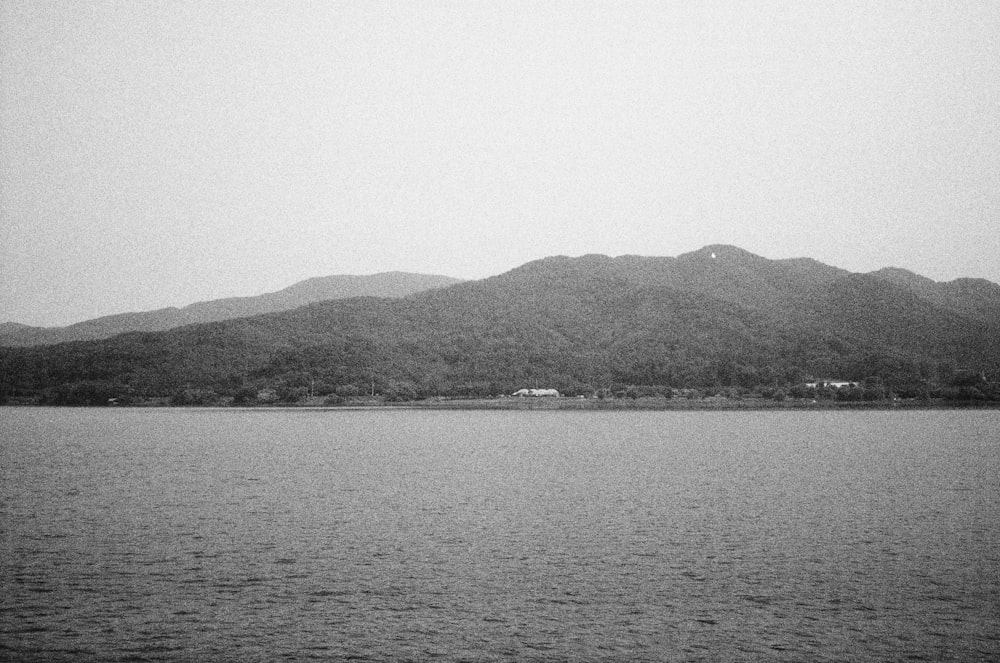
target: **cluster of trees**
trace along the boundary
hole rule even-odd
[[[303,364],[302,355],[286,350],[278,356],[266,356],[255,362],[245,360],[237,365],[208,361],[158,367],[121,360],[119,373],[92,355],[74,353],[71,367],[68,363],[32,365],[21,356],[4,356],[2,399],[56,405],[81,405],[128,404],[157,399],[177,405],[208,405],[226,403],[235,405],[313,403],[335,404],[374,400],[396,402],[442,396],[453,398],[487,398],[511,393],[524,386],[537,385],[556,388],[565,396],[610,399],[726,397],[732,399],[756,398],[849,401],[878,401],[890,398],[921,399],[941,398],[958,401],[1000,400],[1000,387],[975,371],[957,371],[947,364],[933,366],[926,362],[887,364],[892,370],[858,379],[853,373],[840,374],[846,379],[857,379],[857,385],[808,387],[809,369],[787,364],[754,365],[720,360],[672,364],[664,358],[633,366],[579,362],[575,367],[566,357],[533,355],[522,364],[510,355],[491,363],[477,354],[461,363],[450,365],[438,356],[417,364],[411,357],[361,353],[365,361],[348,365],[344,353],[326,353],[323,361]]]

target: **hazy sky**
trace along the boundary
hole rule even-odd
[[[973,275],[1000,282],[1000,1],[587,2],[287,2],[1,0],[2,114],[0,125],[0,320],[60,325],[102,315],[275,290],[310,276],[402,270],[478,279],[551,254],[677,255],[711,243],[732,243],[770,258],[809,256],[856,272],[897,265],[940,280]]]

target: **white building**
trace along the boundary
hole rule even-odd
[[[806,388],[814,388],[831,387],[837,389],[844,387],[854,387],[859,386],[857,382],[837,380],[816,380],[818,381],[805,383]]]
[[[521,397],[559,397],[560,395],[558,391],[554,389],[520,389],[512,394],[512,396]]]

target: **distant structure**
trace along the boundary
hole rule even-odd
[[[520,389],[513,393],[512,396],[519,397],[559,397],[560,395],[556,389]]]
[[[818,381],[805,383],[806,388],[817,388],[830,387],[838,389],[845,387],[855,387],[859,386],[857,382],[838,380],[816,380]]]

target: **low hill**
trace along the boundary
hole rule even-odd
[[[895,284],[912,292],[919,297],[931,302],[940,307],[965,315],[994,322],[1000,322],[1000,286],[984,279],[960,278],[947,282],[936,282],[930,279],[899,268],[886,268],[871,273],[872,277]]]
[[[195,303],[181,308],[171,307],[145,312],[134,312],[105,316],[64,327],[35,327],[13,323],[0,323],[0,346],[25,346],[107,338],[119,334],[134,331],[162,331],[186,325],[218,321],[292,309],[315,302],[360,296],[399,297],[426,290],[451,285],[461,281],[452,277],[396,272],[389,272],[370,275],[338,275],[308,279],[276,292],[255,296],[227,298]]]
[[[523,386],[553,387],[571,395],[624,384],[699,388],[785,388],[813,377],[873,381],[904,392],[945,384],[962,368],[996,379],[1000,372],[1000,322],[992,313],[1000,303],[1000,286],[987,282],[965,290],[946,284],[912,286],[881,274],[854,274],[810,260],[769,260],[734,247],[714,246],[674,258],[585,256],[545,258],[494,277],[392,299],[364,297],[320,302],[288,311],[180,328],[166,332],[125,334],[108,340],[2,351],[8,394],[51,394],[83,384],[100,384],[140,397],[194,392],[237,396],[268,390],[280,394],[377,392],[394,397],[433,395],[473,396],[511,392]],[[951,295],[939,302],[939,288]]]

